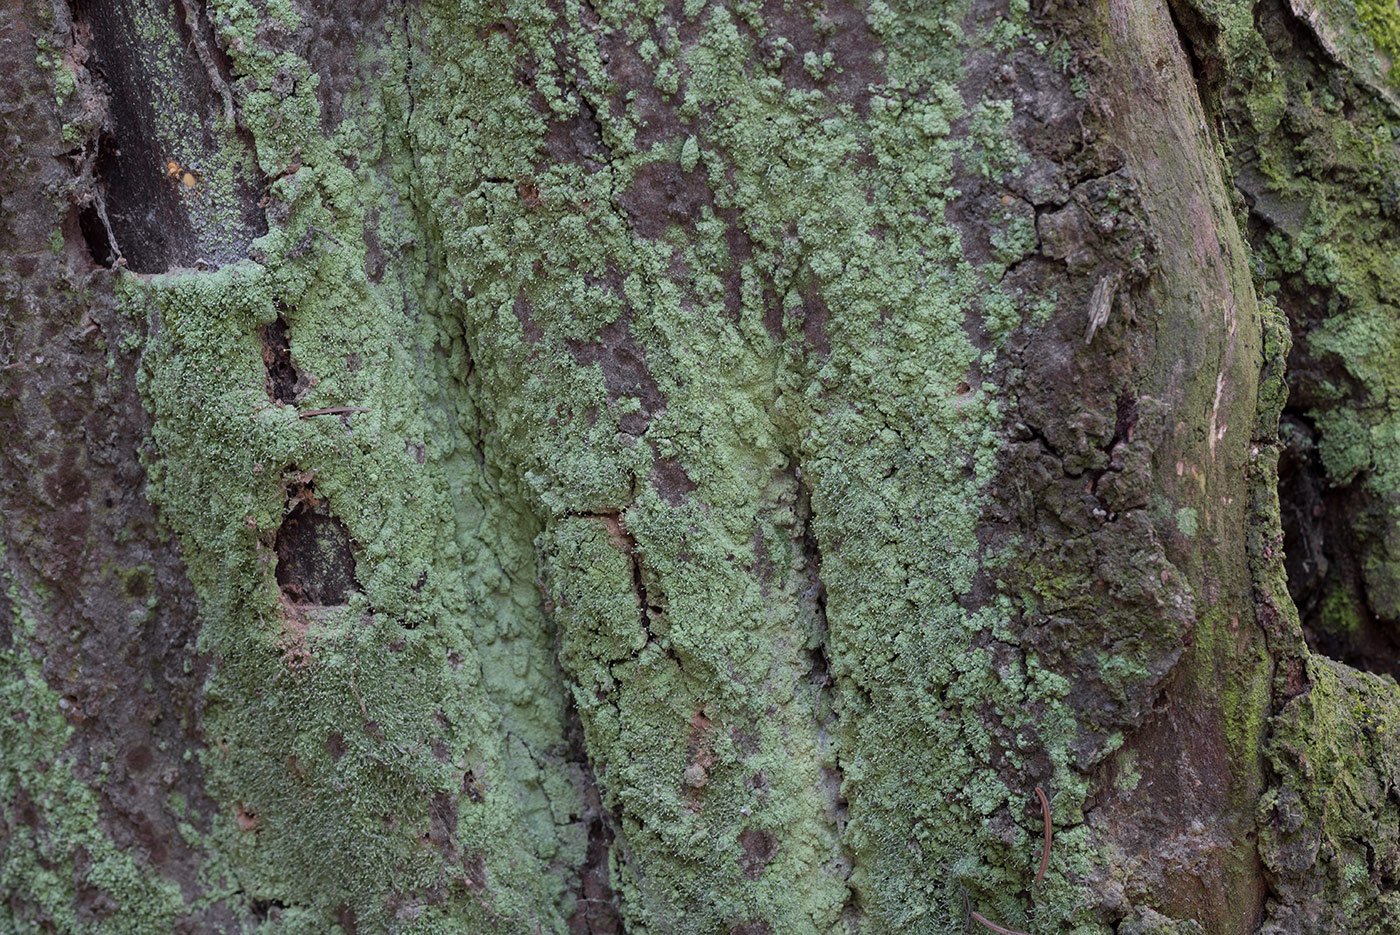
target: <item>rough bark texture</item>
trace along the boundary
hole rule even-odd
[[[14,0],[0,7],[0,386],[5,595],[0,621],[0,932],[952,933],[989,922],[1021,932],[1152,934],[1390,931],[1400,922],[1400,364],[1400,147],[1400,13],[1378,0],[1057,0],[676,2],[371,0]],[[1042,879],[1044,815],[1055,835]]]

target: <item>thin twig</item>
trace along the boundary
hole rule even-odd
[[[299,417],[305,419],[314,416],[329,414],[336,414],[366,412],[372,411],[366,407],[342,406],[337,406],[305,411],[299,413]]]
[[[344,247],[343,243],[331,234],[315,225],[308,225],[308,231],[317,233],[326,238],[339,247]]]
[[[1037,786],[1035,790],[1041,804],[1044,822],[1044,839],[1041,863],[1035,881],[1038,885],[1042,880],[1048,867],[1051,851],[1053,831],[1048,798],[1042,788]]]
[[[1027,935],[1027,933],[1018,932],[1018,931],[1005,928],[990,921],[976,911],[970,911],[970,916],[987,928],[1002,935]]]

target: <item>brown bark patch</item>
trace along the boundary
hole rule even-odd
[[[777,839],[770,832],[751,829],[746,829],[737,836],[740,847],[739,863],[746,879],[755,880],[761,877],[766,867],[774,858],[778,849]]]
[[[860,116],[867,112],[872,86],[883,82],[883,70],[880,66],[882,43],[869,29],[862,5],[837,1],[823,4],[816,8],[805,4],[793,4],[779,0],[769,0],[760,8],[766,29],[755,50],[758,60],[777,72],[784,85],[790,88],[821,91],[833,102],[852,105]]]
[[[734,925],[730,930],[729,935],[771,935],[771,928],[767,922],[762,920],[752,920]]]
[[[648,366],[645,352],[632,335],[630,329],[630,315],[625,313],[601,329],[596,340],[591,342],[571,341],[569,347],[571,356],[579,365],[598,364],[602,372],[609,401],[627,397],[635,398],[641,403],[638,410],[621,414],[618,422],[620,431],[636,436],[642,435],[656,414],[665,408],[664,398]]]
[[[679,506],[697,486],[677,460],[668,458],[658,458],[653,463],[649,478],[652,486],[667,503],[673,506]]]
[[[637,171],[630,186],[618,196],[618,203],[627,214],[634,230],[643,237],[661,239],[670,223],[692,226],[700,217],[703,207],[713,207],[713,197],[704,172],[700,168],[686,173],[677,162],[664,161],[648,164]]]
[[[277,555],[276,578],[285,597],[294,604],[330,606],[347,604],[349,593],[363,590],[356,578],[351,536],[343,522],[328,511],[324,503],[317,501],[306,483],[296,484],[289,490],[289,510],[276,535],[274,548]]]

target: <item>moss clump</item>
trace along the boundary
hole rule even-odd
[[[1400,61],[1400,13],[1395,4],[1384,2],[1384,0],[1355,0],[1356,14],[1361,24],[1378,49],[1386,55],[1392,65]],[[1392,71],[1389,77],[1392,84],[1400,84],[1400,75]]]
[[[1307,664],[1312,689],[1288,702],[1274,719],[1267,754],[1280,782],[1262,798],[1259,808],[1260,854],[1273,877],[1291,889],[1306,887],[1307,896],[1274,909],[1275,923],[1285,927],[1306,917],[1325,928],[1384,930],[1400,924],[1400,901],[1388,883],[1400,861],[1400,846],[1389,792],[1400,782],[1400,697],[1394,680],[1360,672],[1319,656]]]

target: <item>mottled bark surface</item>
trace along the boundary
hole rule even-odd
[[[328,0],[55,0],[0,9],[0,265],[5,604],[0,617],[0,930],[20,932],[479,932],[662,933],[954,932],[991,923],[1021,932],[1208,933],[1386,931],[1400,925],[1400,525],[1396,447],[1400,177],[1399,13],[1378,3],[1004,2],[332,2]],[[1054,834],[1043,877],[1044,793]]]

